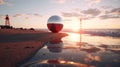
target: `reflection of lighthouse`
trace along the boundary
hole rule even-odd
[[[61,38],[58,39],[50,41],[47,43],[47,47],[51,53],[52,52],[57,53],[62,52],[63,44],[62,40],[61,39]]]
[[[6,15],[5,22],[5,26],[10,26],[10,19],[8,15]]]

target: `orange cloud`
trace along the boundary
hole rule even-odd
[[[8,2],[3,1],[5,0],[0,0],[0,5],[3,5],[4,4],[8,6],[12,6],[14,5]]]
[[[58,0],[58,3],[62,3],[61,4],[66,2],[66,0]]]
[[[4,0],[0,0],[0,5],[3,4],[5,4]]]

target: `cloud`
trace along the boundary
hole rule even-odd
[[[5,0],[0,0],[0,5],[3,5],[4,4],[8,6],[12,6],[14,5],[8,2],[3,1]]]
[[[65,17],[77,17],[82,16],[80,14],[73,12],[69,13],[65,12],[62,12],[62,16]]]
[[[42,15],[36,13],[34,14],[23,14],[17,13],[19,14],[16,14],[12,17],[16,17],[27,16],[33,16],[42,17]]]
[[[52,2],[62,4],[69,2],[68,1],[72,3],[75,1],[73,0],[51,0]]]
[[[13,17],[19,17],[23,15],[21,14],[17,14],[13,15]]]
[[[100,10],[96,9],[88,9],[87,10],[83,10],[80,12],[87,15],[96,16],[98,15],[102,12]]]
[[[42,17],[42,15],[36,13],[32,15],[39,17]]]
[[[83,20],[89,20],[94,18],[96,17],[92,17],[86,16],[88,17],[82,17]]]
[[[101,13],[101,11],[97,9],[91,9],[83,10],[79,9],[81,10],[77,9],[79,11],[73,12],[61,12],[62,16],[65,17],[75,17],[79,18],[82,17],[82,19],[87,20],[89,20],[96,17],[97,16]],[[79,12],[79,13],[78,14],[78,12]]]
[[[18,18],[22,18],[29,19],[29,14],[22,14],[18,13],[18,14],[13,15],[13,17]]]
[[[65,19],[62,21],[73,21],[70,19]]]
[[[57,0],[58,2],[58,3],[62,4],[66,2],[66,0]]]
[[[120,18],[120,16],[116,15],[103,15],[98,18],[103,19],[107,19],[116,18]]]
[[[20,17],[27,19],[35,17],[35,18],[38,17],[44,17],[41,15],[36,13],[34,14],[27,14],[19,13],[12,16],[16,18],[22,18]]]
[[[107,19],[116,18],[120,18],[120,8],[114,8],[110,10],[108,11],[107,9],[106,12],[104,15],[99,16],[100,19]]]
[[[0,0],[0,5],[5,4],[4,0]]]
[[[101,2],[103,0],[89,0],[88,2],[88,6],[93,6],[93,5]]]
[[[5,17],[5,15],[0,15],[0,19],[4,19]]]
[[[62,16],[65,17],[73,17],[80,18],[80,17],[84,20],[89,20],[94,18],[98,18],[103,20],[107,19],[111,19],[120,18],[120,8],[112,8],[106,7],[106,9],[103,9],[91,8],[85,10],[79,9],[77,9],[77,11],[73,12],[61,12]],[[75,9],[75,10],[76,10],[76,9]]]
[[[49,0],[53,3],[56,3],[61,4],[66,3],[67,0]]]
[[[93,18],[94,18],[96,17],[84,15],[76,12],[66,13],[68,12],[63,12],[61,13],[63,17],[71,17],[82,18],[84,20],[89,20]],[[71,20],[67,20],[65,21],[69,21]]]
[[[120,8],[115,8],[111,10],[110,13],[118,15],[120,15]]]

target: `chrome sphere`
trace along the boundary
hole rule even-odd
[[[63,25],[61,17],[55,15],[53,16],[52,16],[48,19],[47,26],[50,31],[54,33],[57,33],[62,30],[63,26]]]

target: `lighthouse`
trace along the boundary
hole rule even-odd
[[[9,15],[6,15],[5,20],[5,25],[0,25],[0,28],[3,29],[12,29],[14,27],[10,26],[10,20]]]
[[[5,26],[10,26],[10,20],[9,15],[6,15],[5,22]]]
[[[11,27],[10,24],[10,20],[9,15],[6,15],[5,18],[5,25],[0,25],[0,29],[13,29],[12,25]]]

